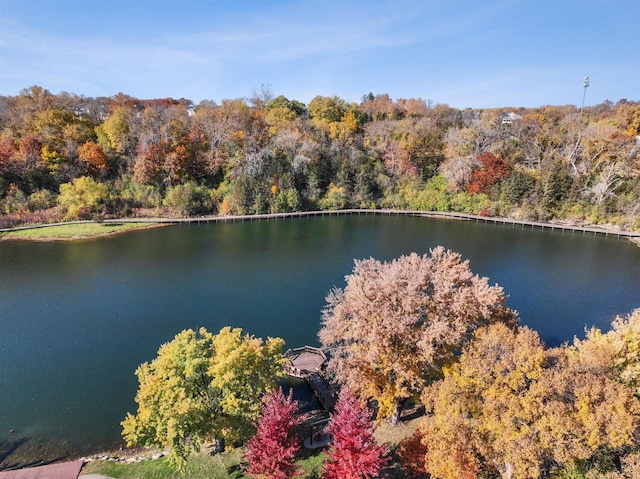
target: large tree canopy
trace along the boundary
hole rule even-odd
[[[587,461],[610,452],[619,453],[629,447],[636,446],[640,429],[640,404],[630,388],[614,380],[612,370],[595,359],[573,354],[565,347],[546,350],[537,334],[528,328],[508,329],[503,325],[495,324],[479,330],[474,341],[464,347],[459,362],[445,369],[445,379],[426,390],[425,399],[435,416],[422,427],[427,449],[425,466],[433,478],[460,478],[463,472],[487,467],[505,479],[517,477],[543,477],[552,469],[569,467],[577,460]]]
[[[398,420],[400,402],[404,399],[419,394],[430,381],[442,375],[442,367],[455,358],[455,354],[478,327],[497,321],[515,324],[516,314],[505,306],[505,296],[501,287],[489,285],[487,278],[481,278],[470,271],[468,261],[463,261],[460,254],[437,247],[428,255],[420,256],[414,253],[385,263],[372,259],[356,261],[352,274],[347,276],[345,289],[334,289],[327,297],[327,304],[323,312],[319,337],[322,344],[330,353],[329,370],[339,382],[344,383],[361,398],[374,398],[379,404],[379,417],[392,417],[392,423]]]
[[[254,214],[323,209],[374,208],[451,211],[538,221],[559,218],[588,223],[608,223],[638,231],[638,206],[640,197],[637,136],[640,119],[640,103],[625,100],[588,107],[581,113],[573,106],[535,108],[463,110],[414,98],[393,100],[388,94],[367,94],[358,105],[337,97],[315,96],[308,105],[263,91],[249,99],[227,99],[218,104],[208,99],[197,105],[186,99],[137,99],[120,93],[112,97],[89,98],[65,93],[56,96],[36,85],[13,97],[0,96],[0,212],[0,225],[11,225],[60,221],[66,211],[30,198],[32,194],[57,196],[59,187],[87,174],[110,188],[103,206],[104,214],[116,216],[147,216],[149,207],[164,216],[167,207],[175,214]],[[195,182],[210,200],[198,208],[185,210],[169,199],[172,188]]]
[[[572,349],[582,357],[587,358],[592,362],[596,362],[604,368],[611,368],[616,379],[632,388],[640,399],[640,307],[625,317],[618,317],[613,321],[611,330],[606,333],[595,327],[587,331],[586,338],[582,340],[575,339]]]
[[[275,387],[276,379],[284,374],[281,352],[284,342],[278,338],[269,338],[264,342],[258,338],[242,334],[242,330],[225,327],[216,335],[210,333],[203,328],[197,333],[192,330],[186,330],[178,334],[172,341],[161,346],[155,359],[149,363],[142,364],[136,372],[140,384],[136,399],[138,410],[135,416],[129,413],[123,422],[123,436],[128,445],[171,447],[170,459],[175,466],[181,467],[191,450],[198,450],[202,442],[220,438],[235,441],[248,439],[253,431],[253,423],[258,419],[261,405],[261,395]]]

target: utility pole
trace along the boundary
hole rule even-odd
[[[583,85],[584,89],[582,104],[580,111],[580,113],[582,113],[584,106],[585,99],[586,95],[586,90],[588,86],[589,88],[589,83],[590,79],[588,75],[584,79]]]

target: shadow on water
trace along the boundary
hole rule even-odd
[[[26,437],[14,437],[0,440],[0,471],[5,471],[45,465],[56,463],[70,458],[72,453],[69,447],[63,453],[59,447],[55,448],[56,453],[52,455],[52,450],[43,455],[43,446],[47,449],[51,449],[51,445],[40,444],[36,441],[30,439]],[[46,459],[41,458],[46,457]]]
[[[4,465],[7,458],[11,456],[26,442],[26,438],[16,438],[18,439],[7,440],[0,442],[0,469],[2,469]]]

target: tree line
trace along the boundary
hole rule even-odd
[[[550,478],[559,479],[633,479],[640,473],[640,308],[615,320],[607,333],[592,327],[583,338],[551,348],[545,346],[536,332],[520,324],[516,312],[506,307],[504,289],[473,273],[461,255],[438,246],[423,256],[413,253],[388,262],[357,260],[343,288],[334,288],[327,296],[319,332],[320,341],[329,358],[327,373],[340,393],[337,405],[325,432],[331,436],[323,467],[323,478],[377,477],[391,461],[414,477],[481,479]],[[139,367],[138,412],[123,421],[123,434],[128,444],[171,446],[171,460],[178,466],[205,441],[223,438],[245,446],[246,471],[254,477],[283,478],[296,476],[300,440],[294,430],[301,422],[295,401],[274,389],[277,379],[283,375],[282,339],[269,338],[266,342],[224,327],[218,335],[187,330],[159,349],[158,358]],[[401,442],[393,457],[388,445],[378,445],[373,438],[373,418],[399,424],[406,404],[422,404],[426,414],[415,434]]]
[[[639,160],[640,103],[623,99],[614,104],[608,101],[580,111],[574,106],[461,110],[417,98],[392,100],[387,94],[365,94],[359,103],[350,103],[336,96],[315,96],[308,105],[273,94],[265,87],[250,98],[194,103],[185,99],[140,100],[121,93],[111,97],[90,98],[64,93],[56,95],[39,86],[33,86],[12,97],[0,97],[0,207],[2,226],[77,218],[168,215],[245,214],[343,208],[391,208],[461,212],[533,220],[565,220],[590,223],[611,223],[621,228],[640,229],[640,165]]]

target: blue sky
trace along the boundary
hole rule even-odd
[[[412,0],[312,0],[253,0],[0,0],[0,95],[15,95],[31,85],[39,85],[56,94],[64,91],[89,96],[110,96],[121,92],[140,98],[187,98],[197,103],[205,99],[246,98],[266,84],[274,94],[308,103],[315,95],[337,95],[348,101],[358,102],[368,92],[389,94],[393,99],[415,97],[460,108],[476,108],[582,104],[583,78],[588,75],[591,80],[586,96],[586,105],[622,99],[640,100],[640,51],[638,47],[638,26],[640,22],[640,0]]]

